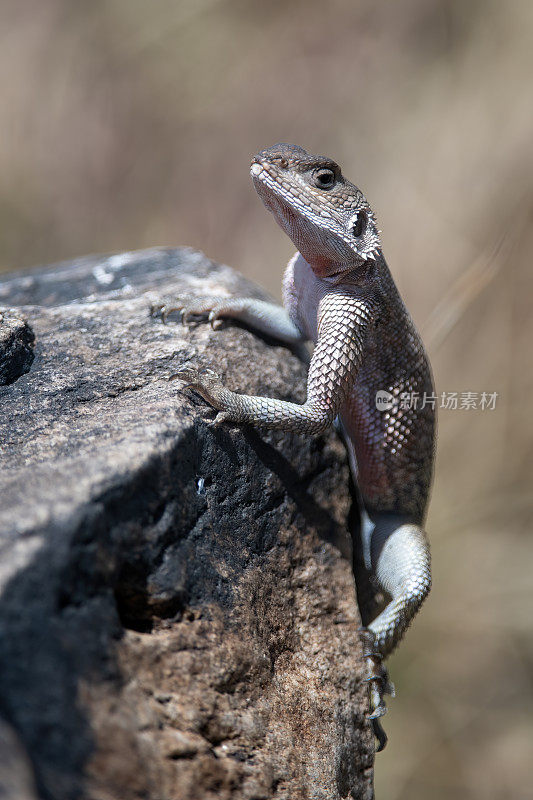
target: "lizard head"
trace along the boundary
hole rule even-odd
[[[338,165],[329,158],[309,154],[299,146],[281,143],[261,151],[252,159],[251,174],[256,189],[263,202],[319,277],[338,275],[352,269],[379,255],[381,245],[374,215],[366,199],[360,190],[344,178]]]

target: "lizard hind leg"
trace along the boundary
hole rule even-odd
[[[376,648],[382,657],[386,658],[400,642],[410,623],[420,608],[431,587],[431,575],[429,547],[425,533],[421,527],[413,523],[403,522],[392,514],[379,514],[372,517],[375,525],[370,542],[370,558],[372,570],[377,583],[391,599],[382,611],[367,627],[374,635]]]
[[[359,570],[365,573],[367,584],[386,593],[388,601],[377,607],[374,594],[374,606],[379,612],[370,623],[363,617],[366,627],[363,631],[363,648],[367,666],[367,681],[369,686],[370,716],[379,745],[378,751],[384,748],[386,737],[378,720],[386,711],[384,694],[395,695],[394,687],[382,662],[396,647],[430,590],[431,580],[429,547],[424,531],[417,525],[400,520],[392,514],[373,514],[371,520],[368,516],[363,529],[362,554],[366,569]],[[373,606],[367,605],[368,612]]]

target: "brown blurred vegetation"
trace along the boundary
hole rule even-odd
[[[0,271],[96,252],[188,243],[235,267],[279,296],[280,276],[292,247],[257,200],[247,173],[251,154],[277,141],[290,141],[337,158],[347,176],[362,187],[379,214],[386,256],[412,314],[426,337],[439,391],[499,392],[495,411],[441,411],[437,477],[428,526],[433,546],[435,582],[430,600],[391,666],[398,692],[386,721],[391,743],[376,764],[377,797],[389,800],[532,798],[530,772],[533,743],[533,580],[531,412],[531,255],[533,248],[532,140],[533,6],[528,0],[447,0],[260,2],[253,0],[3,0],[0,12],[0,69],[3,101],[0,107]]]

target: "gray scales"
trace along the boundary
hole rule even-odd
[[[267,428],[309,434],[321,433],[337,419],[347,447],[359,499],[360,523],[354,544],[354,560],[370,691],[370,713],[381,750],[387,739],[377,719],[387,711],[382,695],[395,692],[382,662],[395,649],[431,588],[429,548],[424,525],[433,470],[435,446],[435,413],[431,403],[404,403],[402,396],[430,397],[433,393],[431,370],[422,341],[400,296],[384,258],[374,213],[360,190],[344,178],[338,165],[329,158],[313,155],[296,145],[278,144],[260,152],[252,159],[251,176],[259,197],[298,249],[286,268],[283,284],[284,308],[258,299],[210,297],[191,303],[155,306],[153,312],[166,317],[178,310],[184,323],[206,314],[213,327],[229,317],[295,347],[309,340],[315,344],[308,371],[306,402],[301,405],[271,398],[239,394],[226,389],[214,371],[186,363],[176,375],[218,411],[215,422],[247,423]],[[377,409],[376,394],[383,390],[391,400],[385,409]]]

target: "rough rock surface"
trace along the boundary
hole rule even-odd
[[[346,547],[345,521],[350,507],[348,470],[343,450],[333,432],[315,439],[232,427],[209,427],[210,412],[167,378],[190,357],[217,368],[231,388],[303,401],[306,369],[288,350],[235,326],[214,332],[206,324],[189,329],[172,320],[166,325],[149,317],[150,302],[192,294],[262,294],[233,271],[185,248],[86,258],[23,276],[12,276],[0,284],[0,303],[27,319],[36,336],[35,358],[29,372],[0,390],[0,785],[8,797],[103,800],[262,800],[372,798],[373,739],[365,717],[366,699],[357,629],[359,624],[350,565],[338,552]]]
[[[13,383],[16,379],[29,370],[34,358],[34,349],[35,336],[27,321],[8,312],[0,314],[0,386]]]

